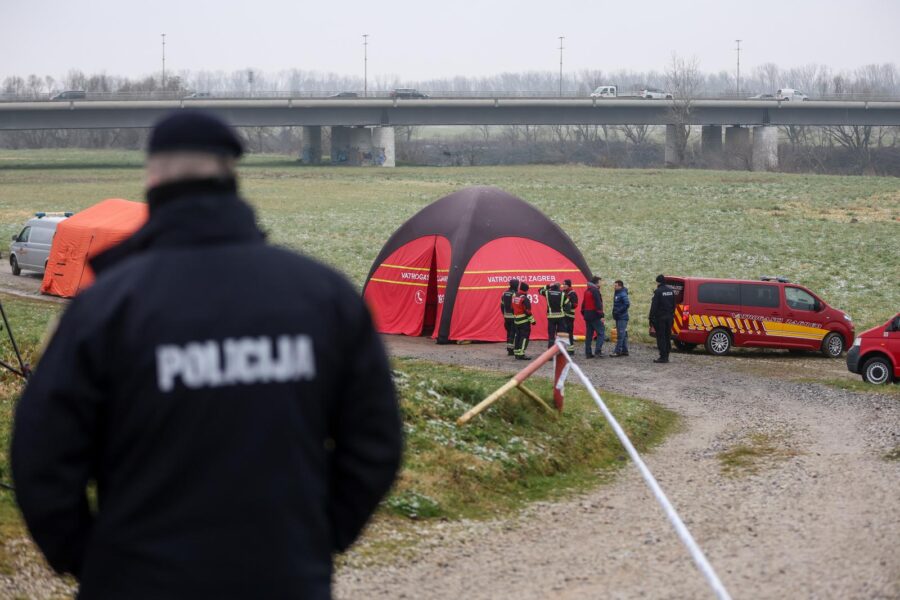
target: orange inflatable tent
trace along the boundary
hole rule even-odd
[[[53,240],[41,288],[42,293],[71,298],[94,281],[94,274],[88,263],[89,259],[128,238],[147,221],[148,211],[146,204],[120,199],[107,199],[73,215],[59,223]]]

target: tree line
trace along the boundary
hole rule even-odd
[[[552,71],[505,72],[490,76],[459,76],[418,80],[404,79],[397,75],[373,75],[366,84],[361,77],[294,68],[270,73],[259,69],[248,68],[230,71],[184,70],[169,74],[163,81],[161,72],[136,78],[102,73],[87,74],[73,69],[63,76],[10,74],[3,77],[0,91],[4,96],[39,97],[65,90],[81,90],[94,93],[171,92],[237,93],[244,94],[274,92],[323,93],[345,91],[379,90],[385,91],[400,87],[412,87],[425,91],[466,94],[480,92],[553,94],[559,91],[559,73]],[[816,64],[787,68],[767,62],[741,73],[740,94],[774,93],[779,88],[801,89],[813,98],[858,94],[876,97],[900,97],[900,70],[895,63],[871,64],[848,70],[834,70],[825,65]],[[644,87],[667,87],[671,65],[660,71],[586,69],[562,74],[564,94],[587,95],[599,85],[616,85],[625,92],[635,91]],[[733,96],[738,94],[738,81],[731,71],[705,72],[698,69],[697,94],[701,96]]]

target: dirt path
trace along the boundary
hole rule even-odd
[[[23,271],[19,276],[13,276],[7,263],[0,267],[0,292],[6,293],[16,296],[33,299],[59,303],[67,303],[66,299],[50,296],[42,295],[40,292],[41,283],[43,278],[42,274],[27,271]]]
[[[598,387],[655,400],[683,415],[685,427],[645,459],[734,598],[900,598],[900,460],[885,460],[884,454],[900,445],[900,402],[894,397],[854,393],[789,379],[804,375],[842,377],[843,361],[762,353],[718,359],[701,354],[675,355],[669,365],[652,365],[653,352],[647,346],[635,346],[629,358],[580,361]],[[342,569],[336,576],[337,598],[710,598],[710,593],[632,464],[611,484],[566,502],[539,505],[508,521],[433,525],[423,528],[421,548],[412,562],[387,566]],[[511,371],[521,365],[507,359],[500,345],[436,346],[428,340],[392,337],[388,341],[392,354]],[[773,435],[781,455],[754,474],[731,477],[723,474],[718,454],[762,432]]]

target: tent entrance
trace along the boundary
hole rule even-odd
[[[435,248],[432,252],[427,290],[426,294],[425,307],[423,318],[423,324],[421,336],[426,337],[432,336],[436,323],[438,303],[437,274],[437,254]]]
[[[449,242],[441,236],[425,235],[404,244],[381,260],[370,276],[364,291],[364,298],[371,309],[378,331],[413,336],[433,336],[439,329],[442,316],[443,296],[447,282],[450,251]]]

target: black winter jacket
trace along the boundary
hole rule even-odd
[[[659,284],[653,294],[649,316],[649,320],[650,324],[655,325],[659,319],[668,318],[673,318],[676,306],[676,294],[674,289],[668,285],[664,284]]]
[[[18,500],[31,534],[55,570],[74,574],[81,582],[80,598],[329,598],[332,554],[350,546],[394,479],[401,455],[401,425],[385,353],[357,291],[337,273],[305,257],[265,244],[250,207],[237,196],[234,183],[209,180],[171,185],[150,192],[150,219],[133,237],[94,260],[97,282],[73,300],[17,407],[11,458]],[[98,510],[91,510],[85,492],[89,482],[96,481]]]

